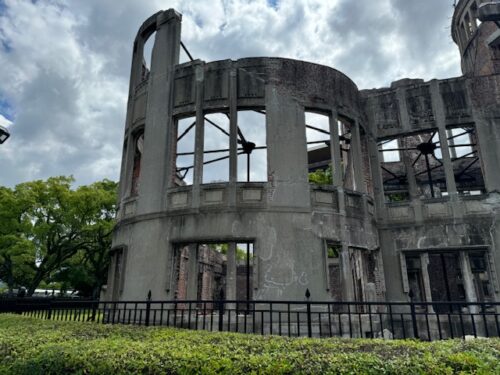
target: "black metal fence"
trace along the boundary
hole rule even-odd
[[[221,331],[297,337],[301,336],[316,337],[380,338],[393,339],[418,338],[422,340],[474,337],[500,337],[500,303],[426,302],[332,302],[298,301],[239,301],[235,300],[213,301],[186,300],[166,301],[96,301],[18,298],[0,300],[0,311],[53,320],[90,321],[107,324],[130,324],[150,326],[166,326],[197,330]]]

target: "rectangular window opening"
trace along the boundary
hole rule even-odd
[[[221,113],[205,114],[204,130],[204,140],[203,183],[210,183],[225,182],[229,181],[229,145],[230,141],[229,132],[229,117],[225,114]]]
[[[458,193],[462,195],[479,195],[485,193],[485,186],[479,154],[477,146],[477,138],[474,126],[464,126],[460,127],[447,128],[447,141]]]
[[[265,114],[262,110],[247,110],[243,111],[238,111],[238,154],[237,167],[238,165],[237,178],[239,182],[266,182],[268,179],[267,162],[266,119]]]
[[[330,145],[330,133],[329,116],[311,112],[305,112],[306,139],[307,143],[308,159],[309,182],[319,185],[332,185],[332,165]]]
[[[192,185],[193,181],[194,158],[195,136],[195,129],[196,121],[195,117],[187,117],[189,118],[178,119],[177,124],[176,160],[175,163],[176,167],[175,180],[175,185],[179,186],[188,185]]]

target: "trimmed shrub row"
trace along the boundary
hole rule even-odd
[[[106,325],[92,323],[47,321],[2,313],[0,317],[0,374],[121,374],[125,373],[168,374],[222,373],[233,374],[289,374],[293,373],[310,374],[381,374],[448,374],[459,373],[500,374],[500,339],[494,339],[465,341],[453,340],[436,342],[365,340],[288,338],[227,333],[215,333],[167,328]]]

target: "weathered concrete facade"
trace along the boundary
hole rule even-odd
[[[483,46],[497,26],[491,21],[482,22],[464,41],[460,33],[465,13],[474,8],[475,1],[460,1],[453,17],[453,36],[462,50],[464,77],[438,81],[404,80],[393,83],[390,88],[362,91],[343,73],[325,66],[282,58],[251,58],[208,62],[197,60],[179,65],[181,16],[173,10],[157,13],[143,24],[135,39],[120,184],[120,207],[113,242],[113,261],[108,280],[108,299],[130,300],[144,299],[150,289],[154,299],[197,298],[206,287],[200,267],[207,256],[206,244],[224,244],[224,256],[215,263],[225,298],[234,299],[249,296],[255,300],[303,300],[306,289],[310,289],[313,300],[408,301],[411,289],[414,298],[422,300],[500,300],[497,270],[500,266],[500,81],[495,46]],[[332,165],[332,184],[319,186],[308,182],[308,147],[306,113],[323,114],[328,120],[326,163]],[[216,127],[229,141],[224,159],[228,160],[228,180],[223,182],[204,183],[205,165],[216,162],[204,145],[208,127]],[[250,156],[254,148],[267,150],[267,181],[241,182],[238,178],[238,155]],[[250,110],[264,115],[266,146],[259,147],[246,139],[237,122],[241,112]],[[143,62],[144,42],[155,33],[155,38],[150,69]],[[179,152],[178,143],[189,132],[193,132],[193,152]],[[227,130],[206,117],[219,112],[228,118]],[[478,63],[470,62],[469,48],[474,43],[480,45]],[[192,155],[193,165],[179,169],[179,156]],[[178,124],[189,117],[193,123],[183,131]],[[246,279],[247,294],[241,292],[246,270],[252,273]],[[192,170],[192,181],[183,180],[187,172]],[[188,279],[179,278],[181,268]]]

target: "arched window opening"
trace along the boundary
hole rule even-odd
[[[268,180],[267,165],[267,145],[265,112],[261,110],[247,110],[238,112],[238,173],[238,181],[245,182],[265,182]]]
[[[149,36],[147,40],[145,41],[144,48],[142,66],[142,80],[147,80],[149,77],[150,72],[151,68],[152,56],[155,38],[156,33],[153,33],[153,34]]]
[[[138,195],[141,170],[141,164],[144,146],[144,132],[142,131],[135,136],[133,165],[131,187],[131,195],[133,196]]]

